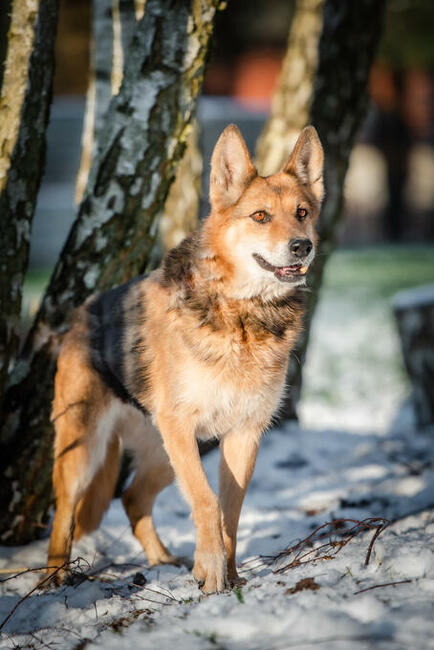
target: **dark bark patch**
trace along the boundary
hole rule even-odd
[[[95,197],[100,197],[105,193],[110,182],[115,175],[115,170],[118,163],[119,156],[119,152],[121,149],[121,141],[125,128],[124,126],[117,133],[99,168],[97,178],[95,183],[94,192]]]

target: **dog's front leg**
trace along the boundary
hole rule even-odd
[[[194,423],[165,415],[157,418],[157,424],[160,430],[164,443],[167,452],[179,485],[191,506],[196,530],[196,548],[193,572],[194,577],[203,584],[202,588],[204,592],[209,593],[222,591],[227,587],[226,560],[221,528],[221,513],[218,500],[208,483],[201,461],[195,434]]]
[[[245,580],[239,577],[236,567],[236,537],[240,513],[244,497],[253,472],[260,438],[260,432],[252,430],[246,430],[239,432],[232,432],[226,435],[220,442],[221,452],[220,475],[220,501],[222,512],[222,529],[227,558],[228,578],[231,586],[244,584]]]

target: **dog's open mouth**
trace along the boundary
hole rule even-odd
[[[257,263],[263,268],[268,271],[273,272],[276,278],[282,281],[289,281],[295,278],[304,276],[308,270],[308,266],[303,265],[301,262],[286,266],[274,266],[268,262],[258,254],[254,253],[253,256]]]

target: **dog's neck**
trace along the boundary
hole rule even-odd
[[[163,263],[163,282],[168,286],[177,286],[180,300],[197,318],[201,325],[209,325],[214,331],[238,328],[248,331],[257,338],[270,335],[280,340],[288,329],[299,329],[304,301],[304,291],[299,288],[290,288],[284,287],[284,291],[278,295],[266,295],[260,294],[242,298],[230,296],[230,286],[225,275],[225,262],[213,251],[205,245],[199,231],[186,239],[176,248],[169,252]]]

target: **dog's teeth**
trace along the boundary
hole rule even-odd
[[[307,272],[307,268],[305,265],[304,267],[300,267],[299,271],[301,274],[305,274]]]

